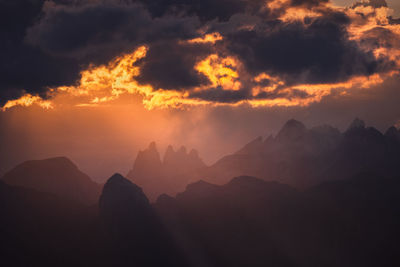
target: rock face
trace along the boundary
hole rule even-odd
[[[223,184],[235,176],[246,175],[258,177],[267,180],[275,180],[298,187],[308,187],[327,180],[344,179],[352,176],[361,171],[372,171],[380,173],[386,176],[390,176],[397,172],[400,163],[400,132],[394,127],[389,128],[385,135],[372,127],[366,127],[364,122],[359,119],[355,119],[344,133],[328,125],[324,125],[308,129],[300,122],[292,119],[285,124],[275,137],[270,136],[266,139],[259,137],[245,146],[237,152],[223,158],[210,167],[201,178],[212,183]]]
[[[20,164],[4,175],[1,180],[10,185],[32,188],[42,192],[52,193],[58,196],[83,203],[89,205],[91,205],[97,202],[101,190],[101,186],[91,180],[89,176],[79,170],[77,166],[70,160],[64,157],[59,157],[42,160],[31,160]]]
[[[291,142],[304,138],[305,134],[306,134],[307,130],[305,126],[302,122],[292,119],[288,121],[287,121],[280,131],[279,132],[276,137],[277,141],[282,142]]]
[[[174,194],[184,190],[185,186],[190,182],[196,181],[199,177],[199,173],[206,167],[196,150],[192,150],[188,153],[185,147],[183,146],[178,150],[176,152],[172,146],[168,146],[162,161],[159,153],[154,142],[152,142],[147,149],[139,152],[133,166],[133,169],[127,174],[127,178],[139,185],[150,199],[150,200],[154,200],[162,193]]]
[[[155,142],[152,142],[146,150],[140,151],[139,152],[133,166],[133,170],[135,171],[136,175],[140,177],[141,176],[156,177],[160,175],[162,164],[158,150],[157,150]]]
[[[141,188],[119,174],[115,174],[105,183],[99,202],[100,213],[107,226],[114,235],[122,235],[128,229],[138,229],[139,234],[145,225],[148,218],[152,213],[150,204],[147,198],[144,194]]]
[[[100,212],[100,217],[103,223],[111,245],[111,249],[115,259],[120,259],[120,262],[113,262],[119,266],[121,262],[126,265],[141,266],[181,266],[185,262],[184,258],[179,252],[173,240],[169,236],[158,217],[154,211],[147,198],[139,187],[119,174],[115,174],[105,183],[99,204]]]

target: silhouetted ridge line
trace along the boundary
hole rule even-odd
[[[225,156],[207,169],[201,178],[215,184],[226,184],[232,177],[245,175],[259,177],[265,180],[274,180],[301,188],[306,188],[330,180],[345,179],[361,171],[374,171],[386,176],[392,176],[396,174],[397,167],[400,163],[400,132],[392,126],[384,135],[373,127],[366,127],[365,122],[357,118],[350,123],[347,130],[342,133],[337,129],[328,125],[316,126],[309,129],[302,123],[293,119],[286,122],[275,137],[271,135],[263,141],[261,137],[255,139],[233,154]]]
[[[120,259],[126,264],[131,264],[135,266],[183,266],[185,258],[176,247],[172,238],[171,238],[153,209],[141,188],[119,174],[115,174],[105,183],[99,203],[100,211],[100,216],[104,224],[106,233],[108,233],[109,238],[108,242],[112,245],[112,251],[115,255],[115,257]]]
[[[1,179],[8,184],[13,185],[26,187],[35,189],[39,191],[51,193],[80,202],[91,205],[97,201],[100,194],[101,186],[91,180],[89,176],[79,170],[77,166],[72,161],[65,157],[58,157],[41,160],[32,160],[21,163],[4,175]]]

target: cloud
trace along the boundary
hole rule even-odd
[[[143,84],[150,84],[156,89],[172,89],[177,90],[188,89],[205,84],[209,83],[206,77],[194,69],[196,63],[209,55],[212,51],[208,44],[198,44],[184,43],[176,41],[161,41],[150,45],[147,56],[137,65],[141,68],[140,74],[137,78],[138,81]]]
[[[16,98],[26,93],[38,94],[44,96],[47,90],[46,86],[56,86],[70,84],[74,83],[79,73],[80,68],[76,61],[62,57],[58,58],[51,57],[39,49],[24,42],[25,35],[27,28],[34,24],[40,15],[43,2],[38,0],[32,1],[16,0],[14,1],[0,1],[0,24],[3,25],[0,29],[0,33],[2,41],[0,45],[0,106],[4,105],[8,100]]]
[[[348,39],[346,27],[350,22],[346,15],[338,13],[331,16],[318,17],[305,24],[297,22],[271,24],[267,22],[260,24],[254,29],[234,32],[227,35],[227,47],[233,54],[237,55],[251,73],[257,74],[265,72],[281,76],[290,83],[298,82],[307,83],[327,83],[344,81],[355,75],[369,75],[384,70],[391,63],[383,59],[377,60],[371,51],[363,51],[356,42]]]
[[[6,37],[5,48],[0,52],[5,61],[0,62],[0,70],[5,74],[0,83],[1,106],[9,107],[19,103],[42,103],[54,102],[58,95],[80,96],[72,103],[79,105],[97,105],[114,101],[124,94],[137,94],[141,96],[146,107],[179,107],[195,105],[235,105],[248,104],[252,106],[303,106],[320,101],[331,94],[345,95],[361,88],[367,88],[399,73],[400,53],[400,27],[391,16],[385,1],[359,2],[348,8],[335,7],[327,1],[309,0],[295,0],[245,1],[241,0],[195,1],[182,0],[128,1],[102,0],[77,2],[76,1],[32,1],[33,5],[22,8],[22,1],[2,5],[11,11],[5,20],[15,20],[15,26],[1,32]],[[88,82],[87,77],[96,77],[95,82]],[[139,58],[134,55],[144,50]],[[85,98],[80,92],[86,92]],[[25,99],[37,99],[32,102]]]
[[[137,2],[143,3],[148,9],[153,16],[160,17],[169,14],[173,14],[177,15],[184,14],[190,16],[197,16],[204,22],[214,20],[225,21],[235,14],[242,13],[257,13],[265,4],[265,0],[177,0],[173,1],[167,0],[153,0],[155,1],[138,0]]]
[[[58,5],[52,2],[47,2],[43,7],[43,15],[40,21],[27,30],[26,41],[32,45],[37,46],[48,53],[82,59],[91,63],[100,64],[109,61],[117,55],[125,53],[140,45],[147,44],[160,40],[185,39],[197,37],[196,30],[199,24],[197,18],[183,17],[166,17],[153,19],[145,8],[139,4],[127,4],[108,2],[96,2],[77,5]]]

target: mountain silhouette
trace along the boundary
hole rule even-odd
[[[114,174],[105,184],[99,201],[100,216],[105,226],[105,230],[109,237],[107,243],[111,244],[110,249],[114,255],[116,260],[112,265],[141,266],[183,266],[185,262],[185,257],[179,251],[172,238],[167,232],[141,188],[119,174]]]
[[[394,127],[390,127],[384,134],[372,127],[367,127],[364,121],[356,117],[349,125],[347,129],[343,132],[329,125],[324,125],[308,128],[301,122],[294,119],[288,120],[282,127],[275,136],[271,135],[266,138],[259,136],[234,153],[223,157],[211,166],[206,166],[200,158],[194,149],[189,154],[184,146],[175,152],[173,146],[168,147],[162,160],[154,142],[151,143],[147,149],[139,152],[132,170],[127,174],[127,178],[142,187],[146,195],[153,201],[163,193],[171,195],[184,191],[186,185],[201,180],[214,184],[226,184],[232,177],[241,176],[255,176],[267,181],[276,181],[294,186],[298,188],[307,188],[325,181],[350,178],[360,172],[375,172],[385,176],[392,176],[397,174],[400,163],[400,131]]]
[[[306,188],[320,183],[324,181],[349,178],[362,171],[370,171],[379,173],[385,176],[392,176],[396,174],[400,163],[400,144],[399,131],[393,127],[389,128],[385,135],[372,127],[366,127],[362,120],[356,119],[352,122],[346,131],[342,133],[337,129],[327,125],[323,125],[308,129],[300,122],[292,119],[285,124],[275,137],[270,136],[264,140],[261,136],[251,142],[235,153],[224,157],[208,168],[203,174],[203,179],[212,183],[223,184],[227,182],[234,176],[246,175],[258,177],[267,180],[274,180],[301,188]]]
[[[162,161],[156,146],[155,142],[152,142],[147,149],[139,152],[133,165],[133,169],[127,174],[127,178],[139,185],[150,199],[151,200],[155,200],[160,194],[165,193],[173,195],[178,192],[183,191],[186,185],[199,179],[199,172],[205,168],[206,166],[199,156],[197,151],[193,149],[188,153],[185,147],[183,146],[178,150],[176,152],[172,146],[168,146]]]
[[[52,193],[59,196],[91,205],[96,203],[100,194],[101,186],[91,180],[89,176],[80,171],[76,165],[72,161],[65,157],[58,157],[41,160],[33,160],[24,162],[18,165],[3,176],[1,180],[10,185],[20,186],[28,188],[32,188],[43,192]]]
[[[400,236],[400,176],[399,171],[400,147],[399,130],[392,126],[383,134],[356,118],[343,133],[327,124],[309,129],[299,121],[289,120],[275,136],[258,137],[236,152],[223,158],[210,167],[205,165],[194,150],[188,152],[184,146],[175,151],[172,146],[168,147],[162,161],[155,143],[139,153],[128,179],[119,174],[111,176],[104,185],[97,205],[89,205],[95,202],[94,188],[99,188],[67,158],[56,158],[38,161],[28,161],[17,166],[0,180],[0,257],[4,266],[174,266],[213,267],[252,266],[305,267],[313,266],[352,267],[399,266],[398,243]],[[153,204],[147,195],[154,198],[160,195]],[[228,176],[236,173],[248,175]]]
[[[180,227],[193,242],[201,244],[200,249],[212,266],[351,266],[395,266],[400,262],[397,255],[397,242],[400,235],[400,231],[397,226],[400,221],[398,216],[400,195],[400,179],[387,178],[371,173],[363,173],[348,179],[326,182],[304,191],[299,191],[289,186],[275,182],[269,182],[252,177],[238,177],[223,185],[214,185],[204,182],[188,185],[187,190],[174,198],[160,197],[155,204],[162,214],[168,214],[167,218],[175,223],[179,222],[184,225]]]
[[[92,233],[94,226],[92,222],[96,211],[79,202],[60,197],[54,194],[36,191],[34,189],[8,185],[0,180],[0,234],[1,238],[0,245],[0,254],[2,265],[7,266],[76,266],[90,264],[100,264],[99,257],[94,255],[102,246],[93,247],[94,239]]]

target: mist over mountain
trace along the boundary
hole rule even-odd
[[[97,202],[100,195],[101,185],[92,181],[90,177],[78,169],[78,168],[72,161],[65,157],[58,157],[41,160],[34,160],[23,162],[5,174],[1,179],[1,180],[10,185],[19,186],[35,189],[38,191],[50,193],[57,195],[61,197],[91,205]]]
[[[186,152],[186,147],[181,147],[176,153],[172,146],[168,147],[162,161],[154,142],[150,144],[148,148],[138,153],[133,168],[126,177],[141,186],[148,197],[153,200],[162,193],[173,195],[184,190],[186,185],[197,180],[203,180],[215,184],[223,184],[229,182],[232,177],[245,175],[257,177],[269,181],[277,181],[299,188],[307,188],[325,181],[350,178],[360,172],[373,172],[388,176],[394,176],[398,174],[400,163],[400,131],[392,126],[383,134],[372,127],[366,127],[363,121],[356,118],[343,133],[329,125],[323,125],[307,128],[302,122],[292,119],[287,121],[275,136],[271,135],[265,138],[258,137],[244,146],[236,152],[222,158],[210,166],[206,166],[199,157],[197,151]]]
[[[140,151],[139,152],[134,163],[133,168],[127,175],[127,178],[142,187],[147,196],[152,200],[155,200],[161,193],[174,194],[184,190],[185,186],[189,183],[200,179],[200,173],[206,166],[199,156],[197,151],[193,149],[189,152],[187,152],[186,147],[182,146],[176,152],[171,145],[167,148],[162,161],[155,142],[152,142],[147,149]]]
[[[289,120],[275,136],[258,137],[233,154],[227,156],[210,166],[205,165],[195,150],[188,152],[184,146],[176,150],[170,145],[162,159],[153,141],[147,149],[140,151],[127,178],[119,174],[112,175],[103,186],[96,184],[68,159],[63,157],[23,162],[7,173],[0,181],[0,256],[5,266],[172,266],[214,267],[250,266],[307,267],[311,266],[352,267],[398,266],[400,262],[397,243],[400,238],[400,163],[400,131],[392,126],[383,134],[356,118],[344,133],[328,125],[309,128],[299,121]]]
[[[208,169],[205,176],[208,181],[220,184],[226,183],[232,176],[249,175],[268,180],[274,180],[302,188],[308,187],[329,180],[342,179],[351,177],[361,171],[373,171],[383,175],[392,176],[397,174],[400,163],[400,144],[398,136],[399,130],[391,126],[385,135],[372,127],[366,127],[362,120],[355,119],[345,132],[341,133],[339,130],[328,125],[317,126],[309,129],[301,122],[294,120],[289,120],[275,136],[270,136],[264,139],[260,137],[249,143],[235,153],[222,158]]]

